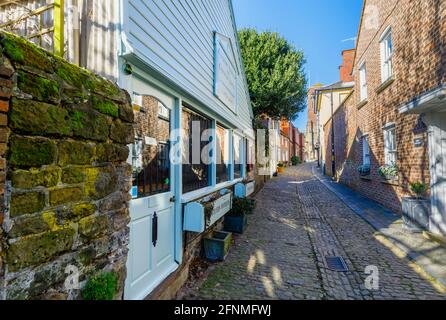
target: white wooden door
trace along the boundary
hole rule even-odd
[[[446,113],[435,113],[429,117],[431,126],[429,135],[431,172],[432,209],[432,213],[430,221],[430,229],[432,232],[446,236]]]
[[[141,300],[151,293],[156,287],[179,266],[175,261],[175,229],[174,178],[169,157],[170,150],[171,110],[151,96],[143,96],[136,99],[141,106],[141,113],[136,114],[136,143],[132,145],[129,160],[133,168],[133,178],[132,199],[130,203],[130,239],[127,266],[127,276],[124,297],[130,300]]]

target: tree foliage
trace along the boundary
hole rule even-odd
[[[257,116],[264,114],[274,118],[280,118],[284,117],[290,120],[296,119],[299,112],[303,111],[305,105],[306,91],[306,80],[303,69],[305,61],[303,52],[295,49],[295,47],[277,33],[273,32],[265,32],[259,33],[253,29],[241,29],[239,33],[242,54],[254,113]]]

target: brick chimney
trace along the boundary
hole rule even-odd
[[[343,82],[352,82],[354,81],[354,77],[352,75],[353,65],[353,61],[355,53],[355,49],[351,49],[349,50],[345,50],[342,52],[342,56],[343,60],[342,64],[340,67],[340,80]]]

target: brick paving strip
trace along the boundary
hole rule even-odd
[[[446,299],[446,295],[443,293],[403,256],[394,253],[371,225],[366,222],[313,175],[311,163],[297,167],[288,168],[286,173],[268,183],[256,197],[257,205],[254,215],[249,217],[249,228],[244,234],[236,237],[226,261],[213,265],[208,271],[205,279],[188,286],[178,297],[185,299],[287,299],[293,300],[308,299]],[[368,290],[365,285],[365,281],[368,276],[365,271],[368,266],[375,266],[379,271],[379,290]],[[340,256],[344,259],[348,268],[347,272],[337,272],[329,269],[325,258],[328,256]]]
[[[402,217],[390,211],[375,202],[356,193],[347,187],[336,182],[323,175],[313,166],[313,174],[332,192],[356,213],[387,239],[394,246],[398,249],[431,277],[446,287],[446,246],[440,244],[427,238],[421,233],[413,233],[405,232],[402,228]]]

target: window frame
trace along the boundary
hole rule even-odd
[[[392,30],[389,26],[383,33],[380,38],[380,44],[381,66],[381,79],[382,83],[383,83],[392,78],[393,74],[393,63],[392,59],[393,55],[393,47]]]
[[[369,141],[369,136],[370,135],[366,134],[361,137],[362,147],[362,164],[365,165],[371,165],[370,145]],[[366,147],[367,145],[367,149]]]
[[[360,96],[360,102],[366,101],[368,98],[368,92],[367,73],[366,63],[364,60],[359,66],[358,71],[359,69],[359,76]]]
[[[391,123],[386,125],[383,129],[384,143],[384,164],[388,166],[396,165],[397,161],[397,142],[396,125],[393,123]],[[389,139],[389,135],[393,132],[393,137]]]
[[[190,163],[186,164],[182,161],[182,182],[181,189],[183,195],[192,194],[213,186],[215,179],[216,175],[213,164],[213,159],[211,159],[210,164],[207,164],[207,170],[206,175],[207,184],[208,185],[204,186],[204,182],[202,187],[192,190],[185,189],[185,182],[184,169],[186,165],[194,165]],[[182,112],[188,112],[202,118],[210,123],[209,127],[205,129],[213,129],[213,124],[215,121],[213,118],[209,117],[198,111],[191,106],[187,104],[183,104],[182,108]],[[214,147],[215,145],[214,141],[216,141],[215,136],[215,130],[212,130],[213,132],[208,142],[203,141],[199,142],[205,146],[211,143]],[[189,150],[188,158],[189,156],[188,163],[192,157],[191,150]],[[204,147],[200,145],[200,162],[201,160],[201,154]],[[211,153],[214,154],[213,147]],[[182,159],[184,159],[184,155],[182,155]],[[199,164],[205,166],[206,164]],[[182,130],[186,130],[183,127]],[[201,135],[203,132],[201,130]],[[191,143],[189,140],[189,144]],[[199,129],[202,130],[202,128]]]

